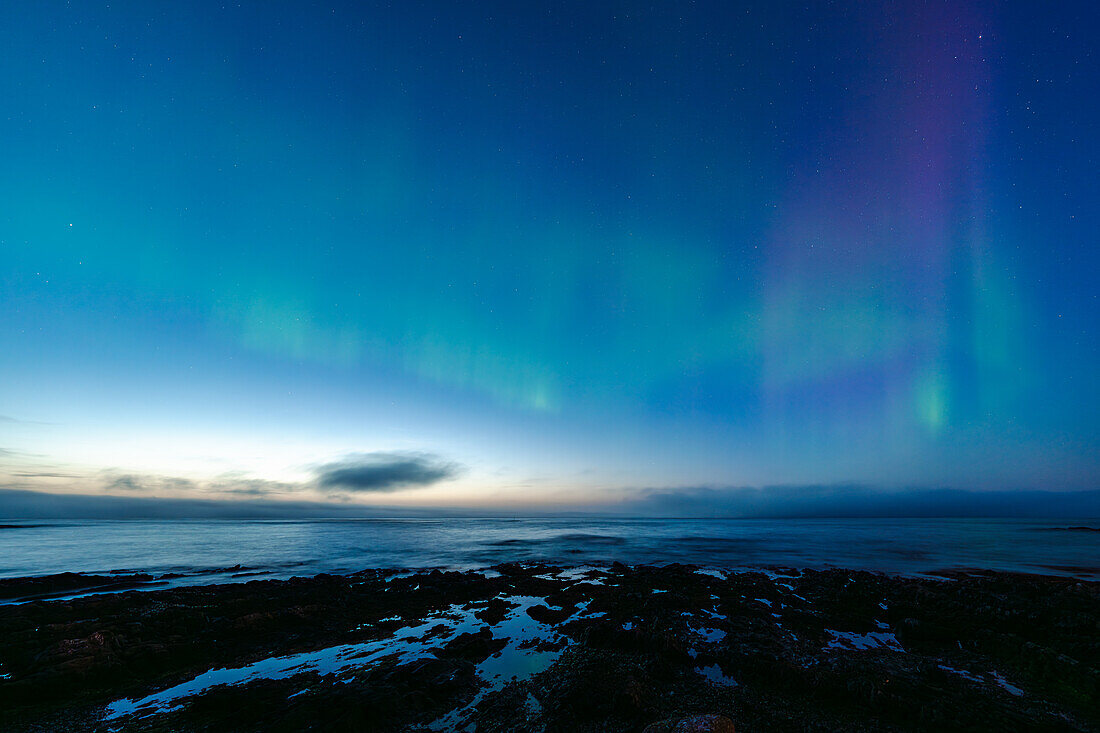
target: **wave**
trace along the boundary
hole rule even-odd
[[[542,546],[560,544],[582,544],[606,546],[620,546],[628,543],[627,539],[619,536],[581,533],[570,533],[552,537],[534,538],[512,538],[492,541],[484,544],[491,546],[506,547]]]

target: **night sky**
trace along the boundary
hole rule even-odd
[[[1097,489],[1100,475],[1100,361],[1097,351],[1100,202],[1100,10],[1094,2],[585,3],[5,3],[0,6],[0,487],[43,491],[172,497],[297,499],[435,506],[584,506],[656,489],[833,485],[1001,490]]]

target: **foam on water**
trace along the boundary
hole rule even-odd
[[[727,573],[723,571],[715,569],[699,569],[694,572],[699,575],[703,575],[713,577],[720,580],[725,580],[727,576]]]

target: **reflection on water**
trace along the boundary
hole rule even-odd
[[[444,567],[468,569],[512,561],[537,561],[562,565],[599,564],[618,560],[629,564],[682,562],[716,568],[775,567],[846,567],[915,574],[946,568],[977,568],[1097,577],[1100,532],[1058,530],[1085,523],[1080,519],[1061,521],[991,520],[663,520],[572,518],[568,519],[446,519],[254,521],[143,521],[25,522],[25,526],[0,529],[0,578],[67,572],[134,571],[183,574],[171,582],[219,582],[355,571],[373,567]]]

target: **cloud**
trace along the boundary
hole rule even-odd
[[[0,457],[7,457],[22,462],[32,461],[36,459],[40,459],[44,458],[43,454],[31,453],[24,451],[4,448],[0,448]]]
[[[209,481],[196,481],[184,478],[150,474],[119,474],[107,472],[102,477],[101,490],[108,494],[117,492],[172,495],[189,494],[228,494],[255,497],[292,493],[306,488],[306,484],[281,482],[262,479],[255,479],[235,474],[226,474]]]
[[[279,494],[285,494],[300,491],[305,487],[301,484],[281,482],[262,479],[250,479],[231,474],[219,478],[204,485],[204,490],[210,493],[219,493],[258,497]]]
[[[316,502],[267,501],[253,499],[223,500],[75,494],[61,494],[0,488],[0,519],[192,519],[209,518],[232,519],[340,518],[410,515],[434,516],[439,513],[429,509],[404,508],[394,509]]]
[[[22,419],[7,415],[0,415],[0,424],[37,425],[35,426],[49,425],[52,423]]]
[[[312,475],[305,480],[285,482],[253,477],[244,472],[229,472],[207,479],[195,479],[155,473],[131,472],[113,468],[84,472],[70,470],[68,466],[41,465],[0,472],[0,487],[51,490],[57,486],[56,480],[66,480],[66,490],[121,496],[196,498],[204,497],[243,501],[267,498],[286,498],[312,496],[330,501],[351,501],[355,495],[392,492],[400,489],[428,486],[458,475],[463,467],[429,453],[406,452],[350,454],[339,460],[310,467]]]
[[[147,489],[147,484],[136,477],[131,475],[123,475],[115,478],[107,483],[104,488],[108,491],[116,490],[129,491],[141,491]]]
[[[663,489],[643,489],[614,509],[619,512],[649,516],[772,518],[1005,517],[1090,517],[1100,515],[1100,491],[1077,491],[1071,492],[1028,490],[977,491],[945,488],[910,488],[889,490],[854,484],[756,487],[690,487]]]
[[[118,475],[108,473],[105,478],[104,491],[118,491],[152,493],[165,492],[189,492],[195,490],[196,483],[188,479],[166,476],[127,474]]]
[[[392,492],[403,488],[428,486],[457,476],[461,469],[457,464],[447,462],[434,455],[422,453],[372,453],[351,455],[338,462],[323,464],[315,468],[317,486],[326,492],[341,491],[375,493]]]
[[[83,478],[82,474],[47,471],[21,471],[19,472],[12,472],[12,476],[23,478],[63,478],[70,479]],[[2,454],[3,450],[0,450],[0,454]]]

